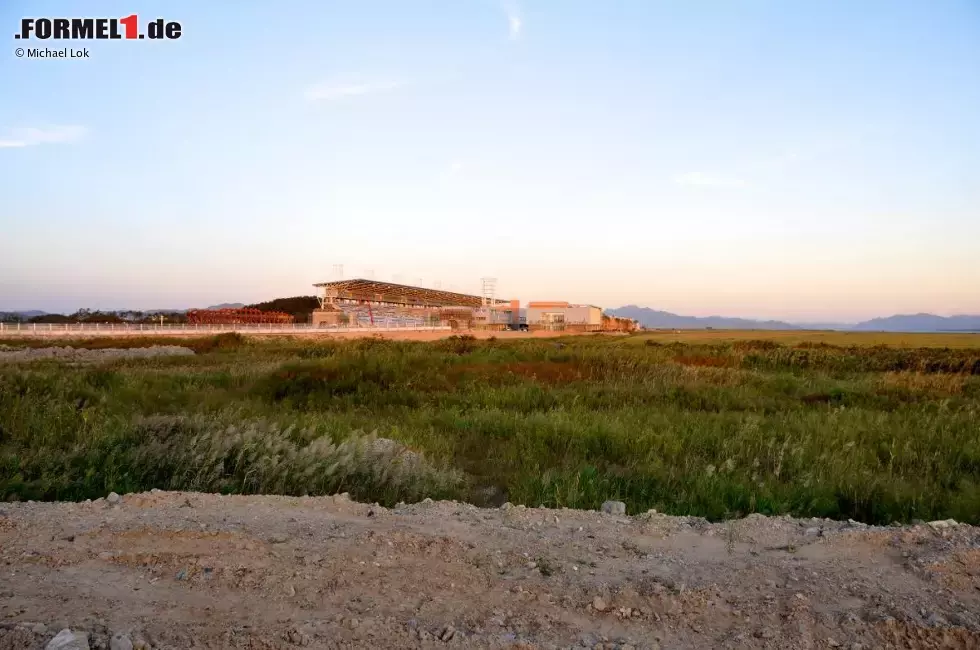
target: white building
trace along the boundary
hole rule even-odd
[[[602,309],[592,305],[572,304],[561,301],[538,301],[528,303],[526,310],[526,322],[530,325],[549,325],[553,326],[568,325],[577,325],[598,326],[602,324]]]

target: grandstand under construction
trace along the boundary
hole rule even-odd
[[[526,330],[537,329],[583,331],[632,331],[636,326],[635,321],[608,316],[598,307],[558,302],[528,303],[528,309],[522,309],[518,300],[506,300],[495,297],[495,280],[486,277],[483,281],[483,296],[363,279],[342,280],[314,284],[318,291],[319,307],[312,313],[312,324],[317,327],[407,327],[448,326],[454,329]]]
[[[483,296],[363,279],[351,279],[316,284],[320,306],[313,313],[312,321],[315,326],[337,326],[341,325],[365,327],[449,326],[455,329],[479,327],[497,329],[520,328],[519,302],[495,298],[493,281],[485,280]]]

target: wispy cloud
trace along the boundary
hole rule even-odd
[[[672,178],[674,183],[682,185],[704,187],[731,189],[742,189],[748,186],[744,180],[738,178],[718,176],[699,172],[691,172],[678,175]]]
[[[32,127],[9,130],[6,135],[0,137],[0,148],[19,148],[35,146],[46,144],[63,144],[77,141],[86,135],[87,129],[80,126],[69,125],[65,126],[56,126],[41,128]]]
[[[409,84],[404,81],[386,81],[384,82],[349,83],[334,83],[328,82],[315,84],[306,89],[305,96],[309,101],[331,101],[344,98],[393,91]]]
[[[523,27],[523,20],[520,8],[514,0],[505,0],[502,5],[508,21],[509,33],[510,40],[517,40],[521,35]]]

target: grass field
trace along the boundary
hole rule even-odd
[[[641,344],[647,339],[663,342],[701,343],[727,343],[750,340],[772,341],[785,345],[793,345],[820,343],[844,347],[859,346],[883,346],[909,348],[922,347],[980,348],[980,333],[912,333],[870,332],[777,330],[739,331],[727,330],[662,330],[645,332],[633,338],[633,343]]]
[[[110,365],[69,367],[53,362],[0,365],[0,495],[7,499],[81,499],[150,488],[315,494],[349,491],[357,498],[388,503],[428,496],[595,509],[605,499],[622,499],[631,513],[648,509],[720,519],[754,512],[851,518],[873,523],[943,518],[980,523],[980,335],[903,335],[778,332],[666,332],[614,337],[598,335],[555,339],[473,340],[463,337],[428,343],[366,339],[352,341],[246,340],[234,335],[182,341],[197,350],[197,356],[117,361]],[[423,456],[405,455],[393,466],[370,455],[372,435],[397,440]],[[87,346],[150,345],[152,338],[82,342]]]

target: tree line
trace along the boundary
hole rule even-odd
[[[31,316],[15,312],[0,312],[0,322],[13,323],[73,324],[80,323],[135,323],[160,324],[162,319],[163,324],[176,324],[188,322],[185,311],[147,311],[131,310],[109,311],[85,309],[80,309],[73,313],[67,314],[53,313]],[[311,313],[320,305],[318,299],[313,296],[294,296],[249,305],[245,307],[268,311],[284,312],[293,315],[297,323],[310,322]]]
[[[0,316],[0,321],[10,323],[14,322],[47,324],[82,323],[158,323],[162,322],[166,324],[181,323],[187,322],[186,314],[178,311],[156,312],[146,312],[135,310],[107,311],[84,309],[80,309],[75,312],[68,314],[51,313],[27,317],[22,314],[14,313],[5,313]]]

